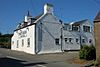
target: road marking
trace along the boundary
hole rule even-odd
[[[18,60],[23,60],[15,57],[9,56],[7,56],[5,57],[10,58]]]
[[[47,67],[43,65],[38,65],[36,66],[43,67]]]

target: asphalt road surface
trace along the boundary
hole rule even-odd
[[[35,55],[29,54],[22,52],[17,51],[13,51],[9,49],[0,48],[0,67],[80,67],[80,65],[75,64],[71,64],[70,65],[69,60],[73,60],[72,59],[77,57],[78,55],[78,53],[76,52],[70,53],[66,52],[62,53],[48,54],[43,54]]]

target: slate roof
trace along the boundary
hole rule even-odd
[[[43,15],[43,14],[44,13],[42,13],[37,16],[33,18],[38,19]]]
[[[32,25],[36,23],[33,23],[43,15],[43,13],[33,18],[30,18],[32,22],[29,26],[28,24],[27,26],[28,22],[23,21],[23,26],[18,28],[15,30],[14,31],[27,27]],[[21,21],[20,25],[22,23]]]
[[[95,21],[100,21],[100,11],[99,11],[94,20]]]
[[[82,20],[74,23],[72,25],[78,26],[88,20],[89,19],[84,19],[86,20]]]

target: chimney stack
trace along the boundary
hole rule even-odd
[[[53,14],[53,5],[52,4],[48,4],[48,3],[44,5],[44,14],[49,13]]]

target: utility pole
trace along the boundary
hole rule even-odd
[[[81,27],[79,25],[79,29],[80,35],[79,33],[80,37],[80,48],[82,48],[82,43],[81,32]]]
[[[60,35],[61,39],[61,50],[63,53],[63,28],[62,21],[60,19],[61,25],[61,37]]]

